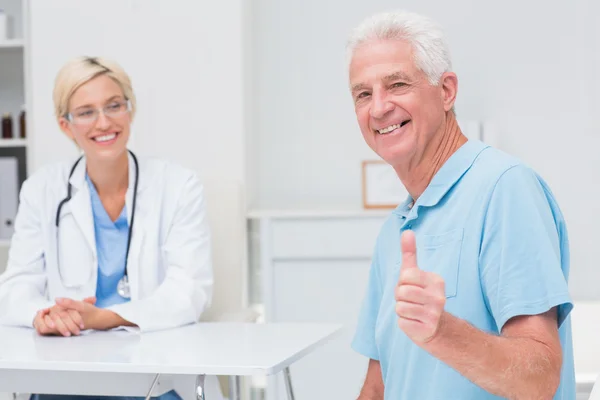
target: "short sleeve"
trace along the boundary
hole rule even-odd
[[[375,360],[379,360],[379,352],[375,341],[376,324],[382,297],[383,286],[379,274],[378,256],[376,247],[374,254],[372,263],[370,268],[369,277],[366,294],[363,300],[360,312],[356,331],[351,345],[354,350],[367,357]]]
[[[568,239],[562,216],[550,191],[532,170],[524,166],[518,165],[507,170],[498,180],[491,196],[484,223],[480,256],[480,270],[483,294],[487,305],[500,332],[507,321],[515,316],[540,314],[558,306],[558,324],[561,325],[573,307],[569,294],[567,281],[569,266]]]

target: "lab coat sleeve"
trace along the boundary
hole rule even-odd
[[[40,208],[43,197],[40,192],[40,182],[33,182],[27,179],[21,189],[19,206],[15,222],[15,230],[12,238],[6,270],[0,277],[0,324],[6,325],[32,327],[35,315],[39,310],[54,305],[45,297],[47,282],[43,246],[43,233]]]
[[[137,325],[142,332],[171,328],[197,322],[203,312],[210,304],[212,298],[213,280],[210,235],[205,206],[203,187],[194,174],[185,184],[179,199],[175,214],[163,247],[167,265],[165,279],[153,294],[145,298],[109,307],[109,309],[118,314],[124,319]]]

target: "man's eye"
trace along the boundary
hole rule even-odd
[[[397,88],[402,87],[407,85],[403,82],[395,82],[397,83],[392,84],[392,88]]]
[[[357,99],[361,99],[369,96],[371,94],[368,92],[362,92],[357,95]]]

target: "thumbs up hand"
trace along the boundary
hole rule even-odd
[[[415,344],[424,344],[432,340],[438,332],[444,311],[445,301],[446,303],[444,279],[435,273],[420,270],[417,264],[416,243],[414,232],[408,230],[403,232],[401,237],[402,265],[399,280],[395,290],[396,308],[396,313],[399,317],[398,324],[400,328]]]

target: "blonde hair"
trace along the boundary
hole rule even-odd
[[[136,106],[136,101],[130,78],[122,67],[114,61],[98,57],[84,57],[75,58],[66,63],[60,70],[56,76],[53,94],[53,99],[56,119],[59,119],[67,114],[70,100],[74,92],[80,87],[97,76],[106,75],[115,81],[121,89],[125,98],[129,100],[131,104],[131,120],[135,116]]]

